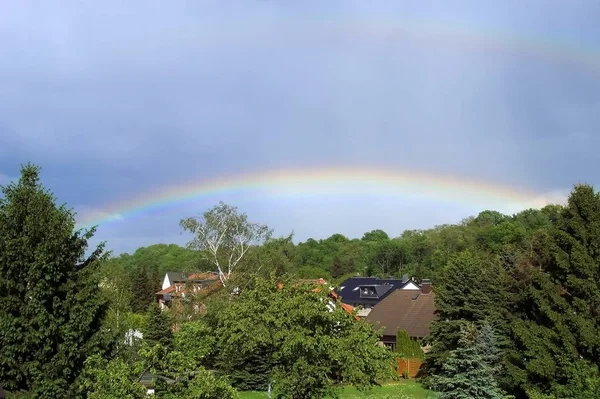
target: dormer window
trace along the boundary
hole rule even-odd
[[[365,298],[377,298],[378,296],[377,292],[374,286],[361,286],[360,289],[360,297]]]

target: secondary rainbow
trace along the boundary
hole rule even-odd
[[[168,187],[117,202],[100,211],[84,215],[79,224],[82,228],[130,218],[174,207],[188,202],[206,198],[216,201],[238,195],[258,194],[270,198],[284,196],[295,198],[306,196],[333,196],[343,201],[352,196],[383,196],[401,198],[408,196],[414,198],[428,198],[436,201],[457,203],[478,206],[494,204],[499,205],[509,205],[523,209],[530,207],[540,207],[550,202],[530,191],[452,176],[411,171],[369,168],[320,168],[316,169],[284,169],[218,177],[182,185]]]
[[[337,39],[354,41],[369,40],[376,40],[389,46],[405,41],[414,43],[424,48],[451,49],[473,53],[500,53],[526,58],[542,60],[549,63],[573,66],[591,74],[595,78],[600,78],[600,47],[593,40],[571,39],[554,34],[538,35],[516,30],[507,31],[487,25],[478,25],[474,21],[443,19],[393,18],[395,19],[378,18],[357,20],[349,18],[320,18],[312,16],[309,20],[298,19],[271,27],[282,33],[277,37],[254,37],[252,33],[265,34],[271,31],[266,28],[256,32],[251,31],[245,36],[255,41],[247,44],[261,46],[265,43],[272,44],[274,40],[282,40],[281,45],[290,46],[290,41],[323,40],[323,34],[330,34]],[[239,41],[232,41],[232,45],[239,46]],[[393,51],[393,47],[389,47],[389,51]]]

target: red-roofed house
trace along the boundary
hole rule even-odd
[[[203,292],[206,293],[219,288],[221,284],[217,273],[213,272],[200,273],[190,274],[167,272],[163,281],[162,290],[156,293],[157,300],[162,309],[171,306],[173,301],[183,298],[187,295],[199,293]]]

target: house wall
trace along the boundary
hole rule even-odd
[[[168,274],[165,274],[165,276],[163,280],[162,287],[163,290],[171,286],[171,284],[168,277]]]

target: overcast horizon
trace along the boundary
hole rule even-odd
[[[266,170],[322,168],[364,168],[451,177],[529,192],[552,201],[562,201],[576,183],[599,184],[600,68],[600,3],[555,1],[457,2],[359,1],[250,2],[110,1],[99,3],[60,1],[50,3],[6,2],[0,8],[0,186],[18,177],[20,165],[29,161],[42,166],[42,182],[83,217],[102,219],[120,203],[144,202],[142,197],[191,184]],[[227,190],[122,216],[100,225],[92,244],[103,241],[117,254],[161,242],[184,244],[189,237],[180,233],[179,219],[201,213],[221,200],[247,213],[251,221],[267,224],[280,236],[295,232],[297,241],[340,233],[352,238],[377,228],[397,237],[404,230],[457,222],[490,207],[506,213],[516,209],[501,198],[450,198],[440,189],[425,197],[383,186],[380,191],[349,182],[338,191],[311,186],[291,194],[287,186],[247,187],[243,190]]]

